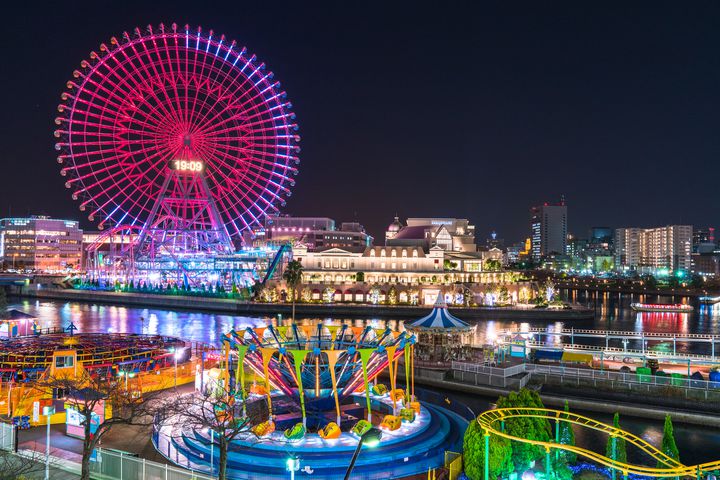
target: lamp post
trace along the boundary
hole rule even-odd
[[[50,406],[50,407],[43,407],[43,413],[46,417],[47,422],[46,437],[46,448],[45,471],[45,480],[50,480],[49,471],[50,447],[50,427],[51,423],[50,421],[51,417],[55,412],[55,408]]]
[[[352,471],[355,465],[358,456],[363,445],[367,445],[370,449],[378,445],[382,437],[382,431],[375,427],[372,427],[362,435],[354,452],[349,466],[345,475],[344,480],[349,480]]]
[[[300,467],[300,463],[299,459],[294,454],[287,459],[286,464],[286,470],[290,472],[290,476],[291,480],[295,480],[295,472],[299,471]]]

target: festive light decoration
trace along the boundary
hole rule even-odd
[[[231,253],[244,232],[262,224],[266,214],[275,214],[290,195],[299,162],[298,129],[292,107],[274,74],[244,47],[210,30],[159,24],[114,37],[81,62],[61,96],[54,134],[62,176],[68,177],[65,184],[90,220],[124,237],[126,253],[145,258],[201,252],[216,254]]]

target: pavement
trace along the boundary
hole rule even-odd
[[[79,478],[78,474],[82,458],[82,440],[77,438],[66,435],[66,424],[53,424],[50,429],[51,479],[66,480]],[[156,451],[152,442],[152,425],[142,426],[116,425],[102,437],[100,448],[113,449],[134,454],[149,461],[172,464]],[[47,431],[45,426],[39,426],[24,430],[18,430],[18,451],[24,452],[34,460],[44,462],[46,447]],[[193,392],[195,386],[191,383],[172,389],[168,389],[163,393],[169,397]],[[40,464],[39,477],[33,472],[28,478],[44,478],[44,465]]]

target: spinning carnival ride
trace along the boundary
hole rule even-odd
[[[55,131],[57,158],[73,198],[104,233],[88,249],[88,271],[93,275],[144,279],[160,275],[196,284],[219,271],[252,271],[254,257],[234,254],[243,243],[242,235],[261,225],[266,214],[276,214],[290,195],[299,162],[298,129],[292,107],[271,72],[243,47],[211,31],[160,25],[113,38],[80,63],[61,98]],[[100,254],[102,246],[112,245],[111,253]]]
[[[358,457],[354,472],[359,478],[376,479],[400,478],[426,472],[443,464],[445,451],[460,448],[467,421],[444,408],[416,401],[413,377],[413,360],[414,336],[387,328],[375,329],[368,326],[333,325],[291,325],[250,328],[230,332],[222,337],[221,367],[204,386],[224,397],[229,391],[236,411],[260,410],[261,415],[251,433],[242,434],[231,440],[227,461],[228,478],[237,479],[261,478],[274,479],[288,478],[285,466],[289,451],[299,459],[304,472],[319,480],[339,479],[345,472],[361,435],[376,424],[383,432],[379,445]],[[157,449],[171,461],[195,470],[217,472],[217,455],[213,456],[218,433],[184,427],[185,422],[179,417],[157,427],[154,439]],[[377,380],[383,372],[389,376],[389,389]],[[398,380],[398,372],[405,370],[402,388]]]

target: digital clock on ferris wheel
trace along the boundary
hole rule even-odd
[[[181,172],[194,173],[201,173],[204,169],[204,164],[202,161],[194,160],[172,160],[170,163],[170,168],[177,171]]]

